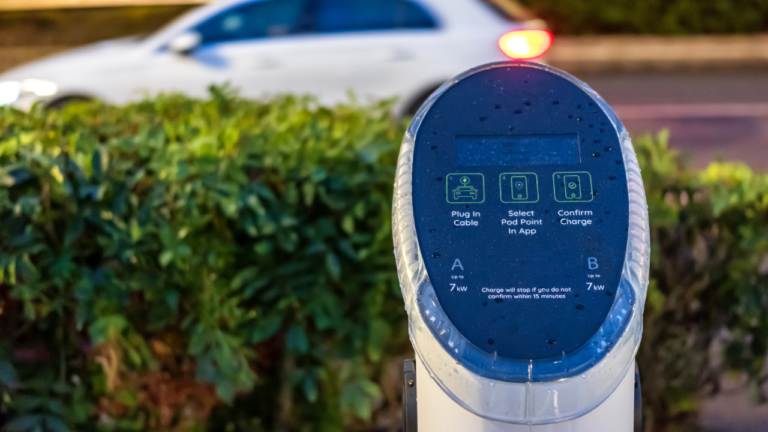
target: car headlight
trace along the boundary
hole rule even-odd
[[[15,81],[5,81],[0,83],[0,106],[12,104],[17,101],[21,94],[22,88],[22,83]]]
[[[52,81],[37,79],[28,79],[21,81],[8,81],[0,82],[0,106],[13,104],[25,93],[33,94],[39,97],[46,97],[55,95],[58,91],[58,85]]]
[[[56,83],[50,81],[37,79],[27,79],[22,82],[22,88],[24,92],[29,92],[41,97],[53,96],[57,93],[58,87]]]

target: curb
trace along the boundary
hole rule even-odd
[[[566,70],[591,71],[641,70],[654,69],[666,70],[675,69],[732,69],[746,67],[768,68],[768,33],[754,35],[712,36],[585,36],[581,37],[567,36],[556,36],[551,50],[547,55],[547,61],[555,66]]]

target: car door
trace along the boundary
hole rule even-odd
[[[324,103],[332,103],[347,99],[347,91],[352,90],[362,97],[380,97],[402,96],[416,86],[429,63],[423,54],[430,43],[437,43],[436,23],[425,11],[408,0],[256,0],[238,5],[212,16],[190,29],[203,37],[201,47],[189,55],[181,55],[162,49],[153,55],[151,63],[142,74],[141,88],[153,93],[160,91],[179,91],[196,96],[204,96],[210,84],[231,83],[243,96],[255,98],[282,93],[318,95]]]
[[[266,94],[292,91],[291,80],[282,73],[291,65],[284,60],[293,57],[293,51],[302,46],[307,34],[311,31],[308,7],[313,0],[256,0],[239,4],[205,19],[186,30],[199,33],[201,37],[201,46],[185,56],[163,47],[152,53],[135,86],[140,92],[149,93],[176,91],[195,96],[205,96],[211,84],[230,84],[244,96],[255,97]]]
[[[424,54],[430,51],[429,46],[439,43],[440,35],[438,22],[416,3],[408,0],[317,0],[317,8],[313,15],[315,35],[311,43],[317,47],[315,51],[323,53],[322,70],[315,69],[326,93],[336,99],[345,99],[348,90],[352,90],[359,96],[365,99],[372,98],[407,97],[412,88],[422,85],[424,71],[428,61]]]
[[[234,67],[231,72],[233,81],[242,89],[245,96],[258,97],[280,93],[309,94],[320,97],[321,102],[329,104],[347,100],[349,90],[364,98],[402,97],[418,82],[421,71],[416,65],[425,59],[421,54],[426,43],[425,38],[436,39],[437,24],[425,11],[409,0],[312,0],[301,5],[303,14],[292,26],[283,25],[289,34],[231,44],[220,49],[234,59]]]

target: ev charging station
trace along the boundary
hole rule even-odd
[[[586,84],[556,68],[534,63],[504,62],[474,68],[445,83],[423,104],[405,135],[398,162],[393,203],[393,233],[399,278],[409,320],[409,334],[418,358],[406,366],[404,422],[406,432],[498,431],[577,432],[636,431],[637,386],[635,356],[642,336],[642,315],[647,291],[650,250],[647,205],[638,163],[628,133],[607,103]]]

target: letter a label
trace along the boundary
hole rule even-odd
[[[463,271],[464,269],[459,259],[457,258],[454,263],[451,269],[452,270],[453,270],[458,267],[459,268]]]

